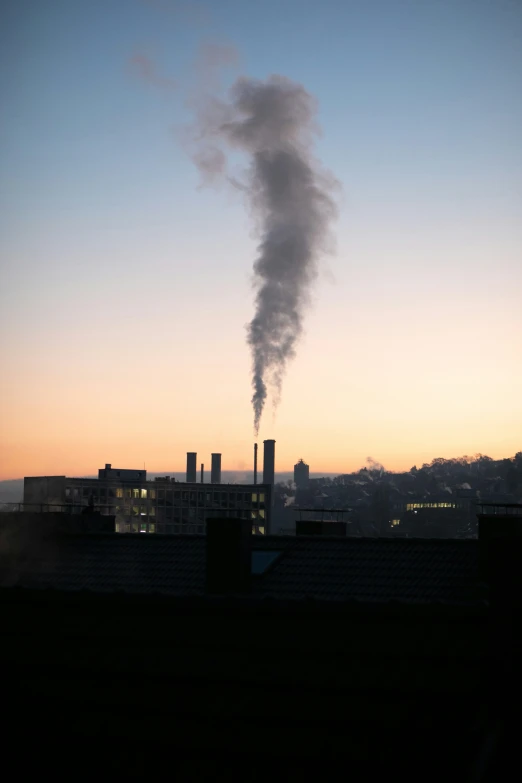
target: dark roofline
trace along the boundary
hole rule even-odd
[[[405,600],[368,601],[364,599],[332,600],[311,596],[294,599],[283,599],[270,595],[243,594],[221,596],[208,594],[196,595],[169,595],[159,592],[146,593],[127,589],[104,591],[86,589],[74,590],[62,590],[54,587],[36,588],[3,585],[0,589],[0,604],[7,600],[36,602],[41,601],[47,605],[51,602],[78,603],[93,601],[103,602],[105,609],[110,602],[123,608],[127,605],[141,605],[160,604],[176,610],[190,612],[208,612],[209,607],[239,612],[256,610],[260,612],[284,614],[317,611],[332,613],[360,615],[366,618],[370,614],[378,616],[382,614],[418,617],[423,620],[440,616],[447,620],[449,615],[459,618],[464,615],[483,618],[489,609],[489,601],[450,601],[446,600],[418,602]]]

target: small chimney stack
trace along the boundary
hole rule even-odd
[[[235,518],[208,518],[206,522],[206,589],[208,593],[222,595],[228,594],[249,593],[251,584],[251,548],[252,526],[251,520]]]
[[[205,483],[204,482],[204,463],[201,463],[201,484]]]
[[[263,476],[263,483],[265,484],[274,485],[275,481],[275,445],[276,441],[272,439],[264,440]]]
[[[211,453],[211,484],[221,484],[221,453]]]
[[[186,483],[196,483],[197,479],[197,452],[187,452]]]
[[[257,442],[255,443],[254,444],[254,478],[253,482],[255,486],[257,483],[258,460],[258,446]]]

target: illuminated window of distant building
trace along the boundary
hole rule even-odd
[[[400,523],[400,519],[394,519],[392,520],[391,521],[391,525],[394,526],[398,526]]]
[[[131,498],[132,495],[130,487],[125,489],[125,495],[123,495],[127,498]]]
[[[122,498],[123,496],[123,488],[119,487],[117,488],[116,489],[116,497],[118,498]]]
[[[142,488],[141,491],[141,497],[142,499],[146,499],[147,497],[147,489]]]
[[[140,526],[140,533],[146,533],[147,531],[147,524],[145,523],[141,523]]]
[[[132,512],[135,516],[139,515],[139,507],[137,506],[133,506],[132,508]]]
[[[265,493],[260,493],[259,496],[259,501],[260,503],[264,503],[265,501]]]
[[[151,489],[150,492],[150,499],[156,499],[156,491],[155,489]]]
[[[265,510],[260,508],[258,513],[260,518],[263,519],[265,518]]]
[[[253,493],[252,496],[252,501],[253,503],[257,503],[258,501],[258,493]]]
[[[149,516],[155,516],[156,510],[154,506],[151,506],[149,510]]]
[[[253,519],[257,519],[259,514],[258,510],[254,509],[251,512],[251,518]]]
[[[137,533],[139,529],[139,526],[137,522],[133,522],[131,526],[132,527],[132,531],[133,533]]]
[[[140,497],[140,489],[136,488],[133,488],[132,493],[133,498],[137,499],[138,498]]]
[[[149,533],[155,533],[155,523],[149,523]]]

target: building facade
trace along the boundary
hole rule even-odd
[[[205,519],[213,516],[242,518],[252,520],[252,533],[262,535],[270,533],[272,490],[270,485],[205,484],[177,482],[169,476],[149,480],[145,470],[131,470],[115,469],[108,463],[104,469],[100,468],[98,478],[82,478],[61,476],[43,477],[25,477],[24,482],[24,510],[36,510],[44,505],[48,510],[62,510],[78,514],[89,507],[103,514],[113,514],[116,518],[116,532],[127,533],[205,534]]]

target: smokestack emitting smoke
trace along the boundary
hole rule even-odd
[[[261,237],[254,266],[254,283],[256,290],[256,312],[248,327],[248,340],[252,353],[252,373],[254,429],[257,435],[269,386],[273,393],[274,406],[278,403],[287,362],[294,357],[297,343],[302,331],[304,313],[317,272],[319,258],[327,240],[329,224],[337,211],[331,195],[335,181],[323,172],[311,152],[317,129],[314,121],[316,102],[303,86],[280,76],[271,76],[265,82],[242,77],[232,86],[228,102],[213,100],[205,103],[199,117],[197,147],[194,160],[206,176],[211,178],[226,174],[226,149],[238,149],[250,156],[246,182],[228,179],[247,193]]]

